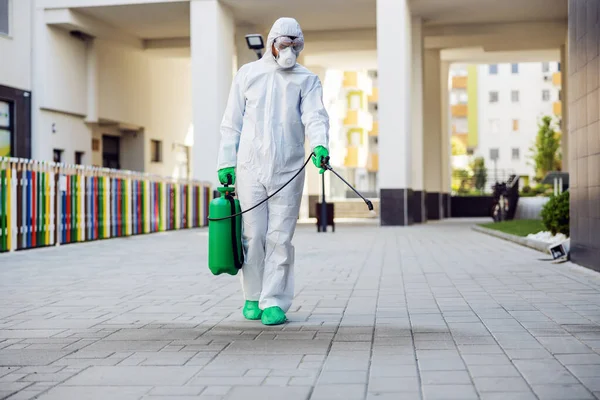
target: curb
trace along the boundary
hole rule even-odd
[[[542,252],[542,253],[549,254],[548,248],[550,245],[550,243],[543,242],[513,235],[502,232],[478,226],[474,226],[471,228],[475,231],[499,238],[508,241]]]

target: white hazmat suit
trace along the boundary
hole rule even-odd
[[[291,18],[280,18],[274,24],[268,36],[266,52],[262,59],[242,66],[234,78],[221,127],[221,140],[219,154],[218,169],[236,167],[237,193],[242,210],[252,207],[283,186],[303,165],[306,156],[304,151],[305,133],[308,137],[312,149],[318,146],[328,147],[329,118],[322,101],[322,86],[317,76],[299,64],[284,69],[277,62],[271,51],[272,45],[279,36],[304,37],[298,22]],[[260,309],[278,306],[286,313],[291,306],[294,293],[294,248],[292,242],[298,216],[304,182],[303,172],[294,181],[267,202],[243,216],[243,245],[245,253],[245,263],[242,268],[242,283],[246,300],[259,302]]]

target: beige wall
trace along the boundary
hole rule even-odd
[[[75,152],[80,151],[84,152],[84,162],[91,165],[92,159],[90,133],[89,127],[85,125],[82,118],[67,114],[52,111],[42,110],[39,115],[39,121],[37,129],[41,130],[44,134],[48,134],[51,145],[50,153],[52,156],[52,149],[59,149],[64,150],[62,159],[64,163],[72,164],[75,163]]]
[[[85,161],[90,164],[102,165],[102,148],[92,154],[91,148],[92,136],[101,142],[103,133],[122,136],[122,167],[164,175],[172,175],[175,167],[175,156],[172,150],[174,144],[191,144],[192,137],[187,137],[191,127],[191,81],[190,60],[183,58],[164,58],[97,39],[96,47],[98,82],[97,101],[99,125],[84,123],[87,111],[88,92],[86,43],[70,36],[68,32],[55,28],[47,28],[44,24],[45,33],[40,36],[42,44],[39,55],[45,66],[35,94],[39,96],[40,111],[37,117],[37,134],[45,140],[34,142],[34,146],[47,143],[42,150],[36,153],[38,158],[50,160],[54,148],[64,149],[64,161],[74,162],[74,151],[86,151]],[[150,139],[160,140],[163,144],[163,162],[154,164],[150,160]],[[123,134],[120,127],[131,129],[140,129],[141,133],[135,138],[132,133]],[[53,122],[58,127],[56,133],[50,133]]]
[[[41,90],[33,94],[40,97],[40,108],[82,116],[86,115],[86,97],[87,93],[86,84],[86,44],[82,41],[71,36],[65,31],[55,28],[44,28],[47,32],[39,46],[40,54],[44,67],[40,69],[42,76],[40,80],[41,84]]]
[[[10,36],[4,36],[0,35],[0,85],[3,85],[29,91],[31,90],[31,25],[28,23],[24,24],[20,21],[31,21],[31,4],[30,0],[12,0],[11,16],[9,16]]]

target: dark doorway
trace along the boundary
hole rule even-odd
[[[31,158],[31,93],[10,87],[0,85],[0,156],[8,156],[22,158]]]
[[[103,135],[102,140],[103,164],[103,168],[120,169],[120,138],[115,136]]]

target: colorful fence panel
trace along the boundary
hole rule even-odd
[[[200,182],[161,177],[140,173],[79,166],[74,166],[0,157],[0,252],[4,252],[166,231],[208,226],[208,205],[211,199],[210,185]]]

